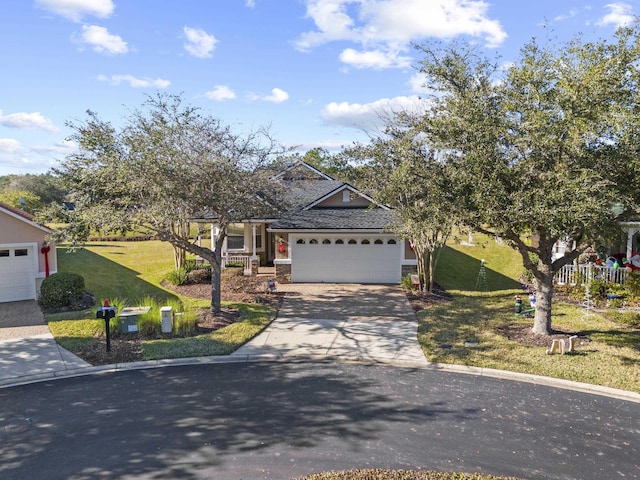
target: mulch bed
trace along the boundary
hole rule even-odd
[[[452,296],[438,285],[436,284],[434,287],[432,292],[422,292],[415,290],[405,290],[406,295],[414,311],[418,312],[436,305],[446,304],[452,301]]]

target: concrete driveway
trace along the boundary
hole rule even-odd
[[[266,330],[231,355],[235,357],[247,357],[278,358],[283,357],[324,358],[381,363],[398,363],[424,366],[428,363],[417,341],[417,319],[405,295],[399,287],[388,285],[340,284],[290,284],[278,286],[278,290],[287,292],[278,316]]]
[[[26,381],[53,376],[90,365],[57,344],[45,322],[43,314],[35,300],[4,303],[0,303],[0,386],[7,383],[13,383],[20,379]]]

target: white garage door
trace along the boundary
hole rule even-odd
[[[0,302],[4,302],[35,299],[36,298],[35,283],[35,269],[34,248],[29,246],[15,246],[9,247],[0,245]]]
[[[291,251],[292,259],[292,282],[358,283],[399,283],[401,278],[400,245],[396,240],[386,237],[350,237],[330,238],[314,236],[292,237]]]

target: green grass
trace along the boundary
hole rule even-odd
[[[522,271],[520,256],[508,247],[478,235],[475,247],[451,245],[444,253],[436,280],[454,296],[450,303],[433,307],[420,312],[418,338],[427,358],[434,362],[492,368],[554,377],[640,392],[640,329],[633,323],[637,317],[631,314],[616,314],[625,320],[617,321],[596,313],[585,322],[581,307],[556,301],[552,312],[552,325],[554,329],[569,332],[578,332],[592,341],[578,346],[576,354],[558,355],[546,355],[546,347],[524,346],[497,333],[497,328],[517,323],[527,326],[532,325],[532,319],[515,317],[513,313],[514,296],[521,293],[517,279]],[[475,287],[481,258],[487,259],[487,292],[476,292]],[[478,342],[478,346],[465,346],[465,342]],[[450,344],[451,348],[438,348],[442,344]]]
[[[195,337],[151,340],[143,342],[142,346],[143,358],[147,360],[201,356],[222,355],[228,355],[259,333],[273,320],[275,313],[273,309],[260,305],[232,303],[224,303],[227,307],[240,309],[240,321],[234,323],[208,334]]]
[[[156,322],[159,331],[160,322],[158,308],[163,305],[183,305],[186,312],[194,312],[199,309],[210,307],[210,300],[181,297],[161,286],[161,280],[174,268],[171,245],[157,241],[119,242],[89,243],[85,247],[74,252],[68,252],[64,246],[58,247],[58,270],[78,273],[85,278],[86,288],[96,296],[96,305],[108,297],[112,304],[117,303],[130,306],[147,305],[154,307],[147,317],[140,320],[143,327],[151,333]],[[150,340],[142,342],[143,359],[178,358],[213,355],[225,355],[231,353],[258,333],[274,319],[274,309],[261,305],[228,303],[223,301],[223,306],[240,309],[241,320],[210,334],[181,338]],[[95,308],[77,312],[69,312],[46,315],[49,328],[59,344],[73,352],[96,343],[98,337],[104,337],[104,321],[95,318]],[[117,326],[115,318],[110,329],[117,335]]]
[[[169,299],[178,299],[175,294],[163,288],[160,283],[169,271],[174,268],[172,248],[168,243],[157,241],[145,241],[141,242],[115,242],[89,243],[83,248],[70,253],[65,246],[58,246],[58,270],[78,273],[84,277],[87,290],[93,293],[97,300],[115,297],[135,302],[146,297],[156,298],[161,303]]]

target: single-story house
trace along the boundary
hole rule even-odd
[[[57,272],[57,261],[55,245],[47,244],[47,236],[54,232],[45,226],[38,224],[32,215],[4,203],[0,202],[0,302],[5,302],[36,299],[43,279],[49,274]]]
[[[316,282],[339,283],[399,283],[403,275],[416,271],[417,261],[408,241],[402,240],[389,229],[393,221],[391,208],[378,204],[371,198],[350,185],[335,179],[305,162],[297,162],[272,177],[286,187],[288,209],[271,218],[253,218],[229,226],[222,253],[223,257],[254,258],[254,265],[275,266],[276,279],[282,283]],[[217,234],[216,226],[211,224],[212,239]]]

